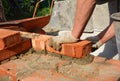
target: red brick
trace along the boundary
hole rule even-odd
[[[19,32],[17,31],[10,30],[4,29],[0,29],[0,50],[2,50],[15,45],[21,42],[21,37]]]
[[[52,37],[51,36],[45,35],[41,35],[37,36],[34,36],[32,39],[32,47],[39,50],[44,50],[45,48],[45,44],[48,39]]]
[[[8,70],[1,67],[0,68],[0,81],[17,81],[17,80],[16,76],[11,73],[8,71],[6,71]]]
[[[91,78],[90,77],[88,81],[119,81],[117,77],[113,76],[102,75],[104,76],[100,76]]]
[[[99,57],[101,56],[97,57],[99,56],[95,56],[93,61],[96,62],[105,62],[106,60],[106,58],[104,57]]]
[[[76,43],[70,44],[63,44],[63,47],[62,45],[63,50],[62,51],[64,55],[65,53],[65,55],[79,58],[85,56],[91,52],[91,42],[89,41],[84,40]]]
[[[21,72],[18,71],[23,71],[24,69],[28,69],[27,65],[26,64],[22,62],[20,63],[21,62],[17,63],[12,61],[13,62],[8,62],[4,64],[0,65],[0,75],[1,73],[0,77],[4,75],[10,76],[13,80],[9,80],[12,81],[18,81],[20,76],[23,76],[21,75],[17,74]]]
[[[15,55],[27,50],[31,48],[32,47],[31,44],[30,39],[24,39],[21,41],[22,42],[16,45],[3,50],[0,50],[0,61]]]
[[[112,65],[116,66],[120,66],[120,60],[114,60],[110,59],[112,60],[107,60],[106,62],[111,64]]]
[[[62,44],[62,48],[61,51],[57,51],[50,47],[49,47],[48,43],[49,45],[49,40],[46,45],[48,45],[46,47],[48,51],[60,54],[73,57],[80,58],[90,53],[91,51],[91,42],[86,40],[82,40],[82,41],[76,43],[66,44]]]
[[[68,56],[75,57],[79,58],[84,56],[90,53],[91,51],[91,42],[86,40],[82,40],[82,41],[76,43],[66,44],[62,44],[62,48],[61,51],[57,51],[55,50],[51,47],[49,47],[49,40],[47,40],[51,38],[51,36],[45,35],[39,35],[41,36],[36,36],[33,38],[32,39],[32,47],[39,50],[44,50],[46,47],[47,51],[48,51],[60,54]]]
[[[49,39],[52,37],[48,35],[33,34],[35,35],[29,37],[33,38],[32,39],[32,46],[34,49],[41,50],[45,50],[46,48],[47,51],[56,53],[68,56],[75,57],[79,58],[85,56],[91,52],[91,42],[86,40],[83,40],[79,42],[75,43],[67,44],[62,44],[62,48],[61,51],[57,51],[53,49],[53,48],[49,46]],[[25,34],[27,33],[23,33],[21,34]]]

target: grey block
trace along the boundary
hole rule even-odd
[[[76,0],[65,0],[61,1],[56,1],[54,6],[52,16],[50,22],[47,26],[47,27],[54,28],[52,29],[56,28],[60,30],[72,30],[74,22],[75,13],[76,7]],[[93,32],[92,20],[91,18],[85,30],[85,32]]]

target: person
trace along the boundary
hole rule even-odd
[[[92,14],[96,4],[96,0],[77,0],[76,11],[74,23],[72,31],[70,31],[60,32],[58,36],[55,36],[50,39],[49,46],[53,47],[56,50],[60,50],[61,48],[61,44],[66,43],[71,43],[79,41],[82,34],[86,26],[86,25]],[[90,40],[93,44],[92,43],[92,47],[96,49],[103,45],[103,44],[109,40],[113,37],[115,36],[114,28],[114,24],[112,22],[107,28],[100,33],[94,37],[90,37],[86,38],[86,40]]]
[[[92,48],[93,48],[92,51],[94,51],[100,47],[105,43],[111,39],[115,36],[114,26],[113,21],[110,25],[97,35],[92,37],[87,37],[86,40],[92,41],[92,45],[93,43]]]

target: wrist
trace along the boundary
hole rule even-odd
[[[101,40],[99,40],[96,44],[98,48],[102,46],[103,44]]]

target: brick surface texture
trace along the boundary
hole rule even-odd
[[[62,44],[62,49],[59,51],[54,50],[53,48],[49,46],[49,40],[51,37],[52,36],[44,35],[40,35],[38,36],[34,36],[32,39],[32,47],[38,50],[47,50],[47,51],[55,53],[60,54],[67,56],[73,57],[80,58],[87,55],[88,54],[90,54],[91,50],[91,42],[86,40],[83,40],[79,42],[70,44]]]
[[[30,39],[24,39],[21,41],[22,42],[16,45],[3,50],[0,50],[0,61],[1,61],[10,57],[21,53],[31,48],[31,44]]]
[[[32,52],[28,53],[24,53],[19,56],[16,59],[5,62],[0,65],[0,81],[119,81],[120,79],[120,61],[118,60],[108,59],[101,57],[94,57],[93,61],[89,63],[85,64],[81,64],[80,61],[85,62],[80,59],[82,58],[81,56],[87,55],[91,44],[89,41],[84,40],[77,43],[71,44],[63,44],[62,47],[65,48],[61,50],[63,51],[56,51],[53,49],[49,47],[49,50],[54,53],[49,53],[45,54],[45,53],[38,52],[34,50]],[[46,46],[47,50],[48,50],[48,38],[51,38],[51,36],[35,34],[32,34],[30,37],[27,32],[26,34],[25,32],[23,33],[27,35],[27,37],[31,38],[32,42],[27,38],[23,40],[22,41],[22,42],[18,44],[8,48],[0,51],[0,59],[4,60],[3,59],[3,57],[8,58],[13,54],[17,54],[21,52],[21,50],[26,50],[30,48],[32,43],[34,48],[41,50],[44,50]],[[70,50],[70,52],[66,54],[65,50]],[[82,50],[80,53],[82,55],[79,55],[79,52],[78,50]],[[77,59],[71,57],[78,57]],[[78,61],[76,63],[75,59],[76,60]],[[66,55],[66,57],[63,56]],[[58,53],[60,54],[55,54]],[[37,43],[36,41],[37,39]]]
[[[15,45],[21,42],[21,37],[19,32],[17,31],[10,30],[4,29],[0,29],[0,50],[2,50]]]

